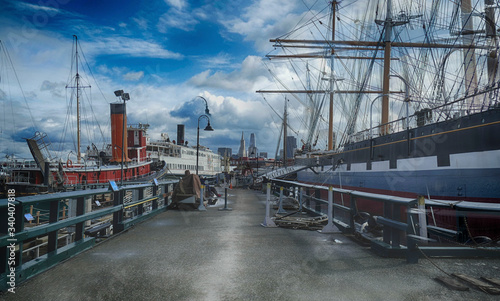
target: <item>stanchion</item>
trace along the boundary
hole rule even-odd
[[[200,194],[200,203],[198,209],[200,211],[205,211],[207,210],[203,203],[204,199],[204,190],[205,186],[203,185],[201,185]]]
[[[418,209],[419,227],[420,231],[419,233],[421,237],[426,237],[428,236],[427,225],[427,221],[425,205],[425,199],[422,195],[417,198],[418,202]],[[421,244],[427,244],[427,242],[422,240]]]
[[[266,227],[277,227],[277,226],[271,218],[270,215],[270,200],[271,192],[270,194],[271,188],[271,183],[267,183],[267,189],[266,208],[266,214],[265,219],[263,223],[261,223],[261,226]]]
[[[280,214],[287,214],[287,211],[284,210],[282,206],[283,198],[283,192],[284,188],[282,187],[280,187],[280,193],[279,204],[277,213]]]
[[[225,203],[223,208],[219,208],[219,211],[231,211],[232,209],[233,208],[228,208],[227,205],[227,195],[228,189],[226,185],[225,190]]]
[[[333,190],[332,186],[330,186],[328,192],[328,215],[327,213],[328,218],[328,222],[326,226],[321,230],[318,230],[318,232],[323,233],[333,233],[337,232],[335,225],[333,223]]]
[[[303,212],[303,187],[300,187],[299,190],[299,212],[302,214],[306,214],[306,212]]]

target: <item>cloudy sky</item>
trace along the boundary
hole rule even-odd
[[[76,104],[71,98],[71,80],[76,70],[71,68],[74,36],[77,35],[81,47],[79,72],[84,86],[92,86],[81,90],[86,97],[82,101],[82,149],[92,141],[98,146],[110,141],[109,104],[118,100],[112,92],[121,88],[130,94],[131,99],[127,104],[129,123],[150,123],[149,133],[152,139],[158,139],[161,133],[168,133],[172,139],[176,139],[176,124],[186,124],[186,138],[192,146],[196,144],[196,129],[198,118],[204,112],[205,104],[200,95],[208,101],[214,132],[201,132],[201,143],[216,151],[218,147],[230,147],[237,153],[243,131],[248,148],[250,133],[256,133],[257,147],[274,158],[281,122],[270,106],[279,111],[283,109],[283,95],[268,95],[265,100],[255,90],[277,88],[262,60],[264,55],[273,49],[269,39],[282,35],[299,23],[313,3],[321,10],[328,6],[328,1],[272,0],[241,1],[133,0],[50,0],[22,1],[0,0],[0,45],[9,53],[1,52],[0,111],[0,155],[12,154],[28,157],[29,152],[23,139],[32,136],[35,131],[47,133],[53,151],[74,150]],[[203,127],[207,124],[202,120],[199,127]]]

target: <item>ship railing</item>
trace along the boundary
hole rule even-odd
[[[11,287],[7,284],[13,280],[16,285],[75,255],[95,246],[95,242],[117,234],[129,228],[135,224],[165,211],[171,200],[169,192],[173,189],[178,180],[154,181],[150,183],[120,186],[112,185],[106,188],[19,197],[15,197],[15,191],[9,189],[9,199],[0,199],[0,219],[8,222],[0,224],[0,253],[2,257],[0,261],[0,291],[4,291]],[[124,195],[132,195],[127,204],[124,203]],[[91,230],[100,227],[98,232]],[[46,209],[47,215],[43,214]]]
[[[379,124],[365,130],[359,132],[351,136],[351,142],[358,142],[373,138],[379,137],[384,135],[401,132],[406,130],[413,129],[436,122],[459,118],[470,114],[479,113],[500,107],[497,103],[490,105],[478,105],[469,109],[464,109],[459,103],[465,99],[461,98],[432,108],[425,108],[417,111],[412,115],[402,117],[384,124]],[[385,131],[382,135],[381,131]]]
[[[479,214],[483,219],[486,215],[497,220],[500,218],[500,204],[453,201],[447,201],[427,200],[423,197],[409,198],[363,192],[354,190],[348,190],[320,185],[313,185],[292,181],[274,179],[270,181],[272,190],[275,195],[280,195],[280,190],[283,189],[283,195],[290,196],[299,200],[299,211],[305,210],[314,215],[328,216],[329,224],[335,225],[342,233],[353,234],[370,242],[371,249],[377,254],[384,257],[405,257],[408,263],[417,263],[419,258],[423,256],[476,257],[489,257],[496,258],[500,257],[500,248],[498,244],[480,245],[465,245],[466,242],[475,241],[467,227],[467,218]],[[458,225],[454,228],[446,228],[434,225],[427,225],[428,212],[430,207],[439,207],[453,210]],[[372,213],[361,211],[360,208],[372,208]],[[329,196],[330,192],[332,201],[330,211]],[[284,213],[289,216],[295,213]]]

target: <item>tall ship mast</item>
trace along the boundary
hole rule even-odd
[[[275,50],[266,56],[265,62],[275,80],[277,88],[257,91],[263,95],[280,93],[297,102],[304,108],[294,113],[299,116],[303,146],[296,156],[296,164],[316,167],[297,172],[298,181],[370,192],[409,197],[424,196],[429,199],[483,202],[500,202],[500,122],[498,53],[499,9],[494,0],[370,1],[328,1],[325,7],[313,7],[305,15],[312,17],[297,25],[291,32],[270,40]]]

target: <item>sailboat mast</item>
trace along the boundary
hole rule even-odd
[[[78,39],[76,35],[72,35],[75,41],[75,53],[76,73],[75,80],[77,85],[73,86],[67,85],[66,88],[69,89],[76,89],[77,112],[77,163],[81,163],[81,122],[80,105],[81,107],[80,100],[80,89],[87,88],[91,88],[91,85],[85,86],[80,85],[80,79],[78,57]]]
[[[472,47],[467,49],[463,49],[464,55],[465,86],[465,95],[469,95],[474,93],[478,86],[478,81],[476,71],[476,62],[475,49]],[[472,32],[474,31],[473,23],[472,18],[472,7],[471,0],[461,0],[461,4],[462,34],[462,39],[465,45],[473,45],[474,43]],[[477,101],[475,96],[469,100],[467,105],[469,110],[473,111]]]
[[[334,76],[333,70],[334,64],[333,65],[334,55],[334,51],[332,46],[331,55],[331,67],[330,90],[330,95],[329,112],[329,116],[328,139],[328,150],[333,150],[333,100],[334,80],[333,76]],[[331,37],[333,42],[335,39],[335,28],[336,8],[336,4],[337,4],[336,0],[331,1],[332,9],[332,35]]]
[[[485,15],[486,35],[490,40],[490,44],[492,47],[494,49],[497,41],[497,31],[495,19],[495,8],[496,8],[494,0],[485,0]],[[496,75],[498,67],[498,54],[496,50],[495,50],[491,50],[487,58],[488,82],[489,86],[493,85],[496,81]]]
[[[390,79],[391,55],[391,51],[392,21],[392,0],[387,0],[387,6],[385,26],[385,36],[384,40],[385,44],[384,53],[384,60],[383,79],[382,94],[383,92],[382,101],[382,107],[381,122],[382,126],[380,129],[380,135],[388,134],[389,110],[389,89]]]
[[[285,98],[284,116],[283,119],[283,133],[284,137],[283,144],[283,166],[286,167],[287,165],[287,101],[289,101]]]
[[[72,35],[75,39],[75,45],[76,53],[75,51],[76,58],[75,56],[76,68],[76,88],[77,110],[77,162],[81,164],[81,140],[80,119],[80,108],[79,89],[80,91],[79,82],[78,61],[78,39],[76,35]]]

